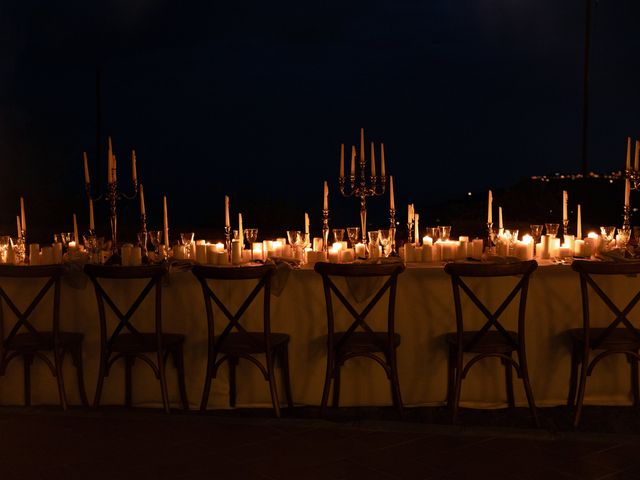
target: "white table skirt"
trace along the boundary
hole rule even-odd
[[[398,352],[399,374],[403,400],[406,405],[441,405],[445,400],[447,355],[443,335],[456,329],[450,279],[440,266],[410,265],[399,278],[396,314],[396,328],[402,339]],[[567,266],[550,265],[540,267],[531,278],[527,308],[527,351],[534,396],[539,407],[565,403],[568,389],[570,356],[565,330],[581,326],[582,316],[578,275]],[[321,399],[326,363],[326,312],[321,277],[310,268],[293,270],[281,297],[272,297],[272,330],[291,334],[289,353],[294,400],[297,404],[318,405]],[[191,405],[195,407],[200,401],[205,376],[207,331],[204,304],[199,284],[190,272],[171,273],[163,293],[163,331],[186,334],[185,359],[187,389]],[[83,274],[76,273],[76,286],[63,282],[61,315],[63,330],[85,333],[83,351],[87,391],[91,401],[95,387],[98,368],[99,326],[95,293]],[[352,359],[342,369],[341,405],[391,405],[389,384],[381,368],[369,359]],[[613,356],[602,361],[588,382],[586,404],[629,405],[629,367],[623,356]],[[493,408],[505,405],[504,371],[497,359],[486,359],[475,366],[463,384],[461,402],[463,406]],[[238,406],[268,406],[270,402],[268,386],[254,365],[241,361],[238,371]],[[159,385],[150,369],[141,361],[135,365],[133,402],[137,405],[161,405]],[[32,370],[32,404],[58,404],[55,381],[42,363],[36,360]],[[15,359],[4,377],[0,378],[0,405],[23,404],[23,364]],[[122,404],[124,397],[124,379],[122,362],[118,362],[106,380],[102,400],[103,404]],[[469,284],[479,284],[482,297],[496,308],[511,288],[511,280],[475,280]],[[638,278],[618,278],[604,283],[613,289],[613,298],[624,305],[634,295]],[[209,404],[210,408],[228,407],[227,368],[223,367],[214,382]],[[239,306],[251,286],[220,284],[224,297]],[[67,357],[64,372],[70,403],[79,403],[75,371]],[[592,300],[592,325],[605,325],[613,318],[599,299]],[[133,301],[142,287],[126,288],[117,282],[113,284],[115,299]],[[16,280],[4,281],[3,287],[21,297],[23,309],[28,303],[27,287]],[[152,330],[152,301],[147,301],[133,322]],[[248,311],[244,324],[257,329],[261,324],[261,301]],[[168,370],[169,394],[175,405],[179,405],[175,369],[170,366]],[[476,323],[469,322],[465,328],[482,325],[484,318],[470,302],[465,302],[465,311]],[[378,305],[371,314],[370,325],[385,328],[385,306]],[[36,325],[45,330],[51,317],[49,306],[36,312]],[[515,307],[505,311],[505,325],[515,329]],[[516,404],[526,405],[522,383],[516,380]],[[336,317],[346,325],[350,315],[343,310]],[[5,325],[14,319],[5,305]],[[223,317],[218,315],[216,329],[223,328]]]

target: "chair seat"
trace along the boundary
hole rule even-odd
[[[492,330],[485,333],[477,343],[470,348],[465,348],[465,352],[482,354],[485,353],[510,353],[517,349],[507,340],[503,334],[498,331]],[[479,331],[465,331],[463,334],[463,345],[468,345]],[[446,340],[451,347],[457,347],[457,333],[447,333]],[[516,332],[511,331],[507,331],[508,335],[513,341],[516,346],[518,343],[518,336]]]
[[[382,352],[386,351],[386,347],[388,340],[388,332],[373,332],[373,336],[370,332],[362,332],[360,331],[351,333],[346,342],[340,348],[340,352],[368,353],[377,352]],[[333,342],[335,346],[346,332],[335,332],[333,335]],[[393,343],[394,347],[398,347],[401,342],[401,337],[396,332],[393,336]]]
[[[247,332],[248,335],[238,332],[233,332],[228,335],[220,347],[220,353],[229,354],[239,353],[246,354],[263,353],[265,349],[263,332]],[[288,345],[290,338],[289,334],[279,333],[270,333],[269,338],[272,350]],[[220,338],[216,336],[214,341],[217,342]]]
[[[640,350],[640,340],[636,334],[628,329],[623,327],[614,329],[601,344],[596,347],[599,349],[622,350]],[[584,345],[584,331],[581,327],[567,331],[573,342]],[[606,329],[604,328],[590,328],[589,339],[590,347],[594,348],[595,341],[599,338]]]
[[[47,350],[53,350],[53,333],[49,331],[38,332],[37,336],[32,333],[23,333],[17,334],[6,348],[15,351],[31,351],[31,352]],[[82,343],[84,335],[80,333],[63,332],[59,332],[58,337],[60,346],[63,348],[76,346]]]
[[[154,333],[142,333],[139,335],[128,333],[118,334],[110,349],[114,352],[125,353],[136,353],[157,352],[157,335]],[[179,334],[163,333],[162,336],[163,349],[169,349],[183,343],[185,339],[184,335]]]

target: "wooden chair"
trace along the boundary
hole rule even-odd
[[[513,387],[512,368],[522,380],[533,420],[538,427],[539,421],[530,382],[527,365],[525,345],[525,317],[527,293],[530,276],[537,267],[535,260],[510,264],[480,264],[448,263],[445,267],[445,272],[451,276],[456,316],[456,332],[447,334],[446,338],[449,348],[448,371],[448,386],[447,401],[452,413],[452,422],[456,421],[459,408],[462,381],[467,375],[472,366],[484,358],[499,357],[505,369],[505,379],[508,403],[510,407],[515,407]],[[520,276],[517,283],[495,312],[491,312],[464,281],[464,277],[476,277],[491,278]],[[487,319],[479,330],[469,331],[465,330],[464,325],[460,291],[461,289]],[[519,299],[517,332],[509,331],[498,320],[510,304],[519,295]],[[472,358],[465,363],[463,354],[473,354]],[[518,361],[513,360],[514,351],[517,355]]]
[[[104,380],[109,374],[111,366],[119,359],[125,360],[125,404],[130,407],[132,403],[132,369],[135,359],[143,360],[153,371],[160,384],[164,411],[170,413],[170,406],[166,376],[166,361],[171,355],[177,370],[180,395],[183,409],[188,410],[189,406],[185,387],[183,354],[184,334],[164,333],[162,327],[162,278],[167,272],[165,265],[156,265],[135,267],[108,266],[87,264],[84,269],[95,289],[100,320],[100,364],[94,405],[97,409],[100,402]],[[101,279],[114,279],[125,283],[129,289],[133,281],[148,280],[141,292],[124,314],[101,285]],[[148,333],[141,332],[132,324],[132,317],[145,299],[155,289],[155,331]],[[107,325],[105,302],[118,319],[118,325],[109,333]],[[156,354],[156,362],[151,358],[150,354]]]
[[[337,407],[339,403],[340,387],[340,369],[347,360],[357,357],[367,357],[378,363],[384,370],[390,382],[393,403],[402,417],[403,407],[397,369],[396,351],[401,341],[400,335],[395,332],[395,304],[398,275],[404,271],[405,267],[403,263],[383,264],[335,264],[320,262],[315,264],[315,271],[322,276],[324,288],[328,322],[327,351],[327,366],[321,406],[322,414],[326,411],[331,383],[333,379],[333,406]],[[331,277],[356,278],[387,278],[361,312],[357,310],[335,283]],[[366,317],[384,296],[388,292],[387,331],[375,331],[366,323]],[[333,300],[334,295],[346,309],[354,319],[346,331],[335,331]]]
[[[206,410],[212,379],[216,377],[219,368],[226,360],[229,370],[230,407],[236,407],[236,368],[240,358],[248,360],[260,370],[269,385],[272,402],[276,417],[280,417],[280,407],[274,370],[275,359],[280,361],[288,405],[291,409],[293,405],[289,374],[288,347],[290,339],[289,334],[272,332],[270,315],[271,279],[276,267],[272,265],[251,267],[226,267],[194,266],[192,271],[201,284],[206,309],[208,329],[208,357],[206,378],[200,410]],[[227,282],[241,282],[258,281],[256,284],[234,315],[211,286],[210,280],[221,280]],[[239,321],[262,290],[263,296],[263,331],[248,331]],[[226,324],[219,334],[215,334],[213,302],[223,314]],[[266,355],[264,364],[255,357],[260,354]]]
[[[83,372],[82,349],[83,334],[79,333],[60,331],[60,322],[61,276],[66,269],[61,265],[41,266],[24,266],[0,265],[0,279],[40,279],[46,281],[26,309],[22,311],[16,306],[15,302],[0,285],[0,376],[4,375],[9,364],[14,358],[22,357],[24,368],[24,389],[25,405],[31,405],[31,385],[30,370],[34,357],[43,361],[56,379],[61,407],[66,410],[68,405],[65,390],[62,368],[65,354],[70,354],[77,373],[80,398],[84,406],[88,404],[84,385]],[[53,287],[52,329],[47,331],[39,331],[29,319],[33,313]],[[2,306],[3,301],[17,319],[5,337],[4,313]],[[53,353],[53,362],[46,356],[47,351]]]
[[[578,426],[582,411],[587,377],[591,375],[595,367],[603,358],[616,354],[624,354],[630,364],[632,393],[635,406],[640,405],[638,370],[640,343],[640,330],[631,323],[627,317],[640,300],[640,286],[634,288],[635,295],[627,305],[621,309],[614,303],[597,282],[595,276],[609,277],[614,276],[635,276],[640,274],[640,262],[624,263],[579,261],[575,260],[572,265],[573,270],[579,274],[580,280],[583,311],[583,328],[572,329],[567,332],[572,344],[571,375],[567,406],[575,407],[574,426]],[[615,317],[607,327],[590,327],[589,290],[594,291]],[[590,356],[591,351],[598,352],[591,361]]]

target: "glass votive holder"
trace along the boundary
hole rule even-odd
[[[449,240],[452,226],[438,226],[439,232],[439,238],[444,241],[445,241]]]
[[[546,228],[546,233],[554,238],[557,236],[559,225],[558,223],[547,223],[545,224]]]

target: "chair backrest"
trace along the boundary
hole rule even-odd
[[[209,333],[209,340],[213,343],[215,328],[215,318],[212,300],[223,314],[227,322],[222,332],[218,335],[216,344],[221,345],[233,330],[243,336],[248,343],[260,348],[270,348],[269,340],[270,326],[270,300],[271,278],[276,269],[275,265],[232,267],[221,267],[196,265],[191,270],[201,284],[206,310]],[[221,299],[219,294],[211,287],[209,280],[240,281],[257,281],[256,285],[246,297],[234,315]],[[241,318],[262,290],[263,294],[263,321],[264,343],[258,342],[240,323]]]
[[[53,297],[52,330],[54,345],[57,341],[59,326],[60,294],[60,281],[65,269],[62,265],[30,266],[0,265],[0,278],[23,279],[42,279],[46,281],[30,302],[29,306],[23,311],[17,308],[16,303],[0,284],[0,355],[1,359],[5,350],[11,350],[12,341],[22,328],[26,329],[31,335],[38,336],[39,332],[28,319],[53,286],[54,293]],[[3,300],[17,319],[5,337],[5,326],[3,308]]]
[[[537,268],[537,264],[536,260],[503,264],[479,263],[448,263],[445,267],[445,272],[451,276],[456,318],[458,342],[465,350],[477,345],[493,326],[515,350],[520,346],[515,343],[505,328],[500,322],[499,318],[509,306],[515,298],[519,296],[518,321],[518,334],[520,341],[524,335],[524,326],[529,279],[531,275]],[[487,278],[508,277],[520,277],[516,284],[497,309],[492,313],[465,281],[464,277],[483,277]],[[461,289],[487,319],[485,323],[467,343],[463,345],[463,335],[464,329],[463,312],[460,291]]]
[[[131,318],[152,290],[155,290],[155,324],[156,334],[162,332],[162,308],[162,278],[168,271],[166,265],[157,265],[128,267],[87,264],[84,268],[85,273],[89,276],[95,290],[100,318],[101,338],[104,344],[110,348],[121,332],[125,329],[135,336],[140,337],[140,333],[131,322]],[[115,279],[125,281],[144,280],[148,281],[137,297],[124,313],[115,303],[100,281],[102,279]],[[120,321],[110,335],[107,331],[107,325],[105,303],[109,306],[111,310]],[[157,339],[160,341],[160,334]]]
[[[593,262],[581,260],[577,260],[572,263],[572,269],[578,273],[580,277],[583,311],[583,325],[586,344],[596,348],[606,340],[621,323],[640,341],[640,331],[629,321],[628,316],[640,300],[640,284],[636,289],[635,295],[623,309],[619,308],[601,287],[593,276],[635,276],[640,274],[640,262]],[[615,316],[614,318],[598,337],[589,342],[590,326],[589,293],[589,286]]]
[[[351,335],[359,328],[368,333],[373,343],[379,343],[380,339],[376,337],[373,330],[365,320],[368,315],[388,291],[388,306],[387,325],[388,339],[392,339],[395,332],[395,306],[398,275],[404,271],[406,266],[402,263],[372,264],[334,264],[323,262],[317,262],[314,267],[315,271],[322,276],[324,289],[327,312],[329,341],[331,343],[335,328],[335,315],[333,305],[333,296],[337,297],[354,319],[335,347],[339,349],[342,344],[346,343]],[[358,278],[374,277],[387,278],[365,307],[359,313],[331,277]],[[384,349],[389,346],[380,344],[380,348]]]

